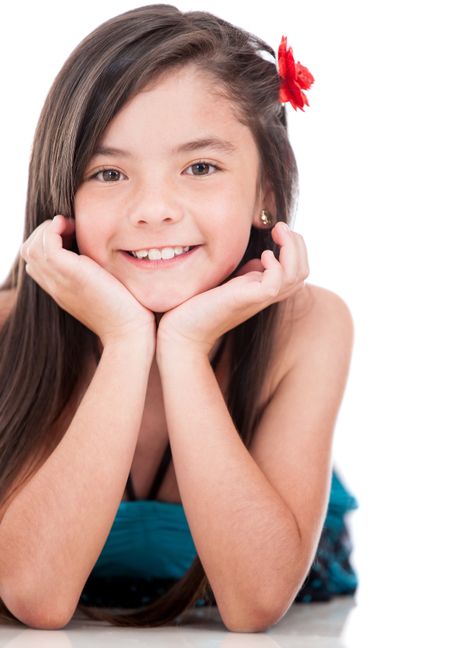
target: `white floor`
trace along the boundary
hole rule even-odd
[[[315,647],[344,646],[343,632],[355,609],[354,597],[342,597],[331,602],[309,605],[294,605],[278,625],[263,633],[244,634],[228,632],[221,621],[216,608],[194,610],[186,618],[185,625],[175,625],[158,628],[144,628],[140,629],[114,628],[106,624],[84,619],[76,615],[63,630],[50,631],[29,629],[22,626],[0,628],[0,647],[11,648],[37,647],[48,648],[70,648],[130,646],[151,646],[214,648],[234,646],[243,647],[264,646],[290,648],[299,645],[299,638],[303,648]]]
[[[294,604],[285,616],[277,625],[265,632],[248,634],[228,632],[221,622],[216,608],[198,609],[191,612],[183,626],[175,625],[158,628],[131,629],[114,627],[75,616],[64,629],[52,631],[30,629],[23,626],[0,626],[0,648],[103,648],[153,646],[171,648],[339,648],[373,648],[386,647],[445,646],[448,639],[448,633],[437,635],[432,639],[436,625],[431,617],[429,624],[420,606],[400,605],[396,606],[380,599],[374,606],[371,600],[358,592],[355,597],[340,597],[326,603]]]
[[[222,623],[217,608],[198,608],[185,615],[185,623],[156,628],[119,628],[86,619],[77,614],[64,629],[51,631],[30,629],[23,625],[0,625],[0,648],[136,648],[147,646],[167,648],[408,648],[424,647],[437,648],[450,646],[450,632],[448,628],[448,603],[444,536],[438,533],[434,540],[434,552],[416,549],[414,562],[408,552],[415,544],[406,540],[410,532],[409,525],[397,524],[397,534],[389,533],[389,549],[382,544],[384,536],[376,533],[369,515],[363,510],[358,521],[350,520],[351,533],[355,547],[353,562],[357,567],[359,586],[355,596],[342,596],[325,603],[293,604],[285,616],[277,625],[262,633],[230,633]],[[367,526],[372,534],[364,534]]]

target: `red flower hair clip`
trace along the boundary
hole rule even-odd
[[[295,109],[299,108],[304,111],[303,105],[309,106],[307,98],[302,90],[308,90],[314,81],[313,77],[309,70],[298,62],[294,62],[292,48],[287,49],[287,36],[282,36],[278,51],[278,70],[281,81],[279,96],[279,101],[284,103],[289,101]]]

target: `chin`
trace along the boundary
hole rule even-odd
[[[193,295],[185,296],[174,296],[166,295],[146,297],[135,294],[135,298],[146,308],[150,310],[154,313],[164,313],[178,306],[189,299]]]

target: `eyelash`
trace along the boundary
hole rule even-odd
[[[219,166],[215,164],[202,160],[190,164],[187,168],[190,168],[197,165],[203,165],[215,168],[217,172],[221,170]],[[99,174],[106,171],[112,171],[124,175],[119,171],[115,169],[109,167],[105,167],[96,171],[95,173],[91,175],[89,179],[96,179]],[[193,174],[187,174],[195,177],[207,177],[215,173],[209,173],[202,175],[196,176]],[[105,184],[111,183],[112,184],[116,181],[105,181],[99,181]]]

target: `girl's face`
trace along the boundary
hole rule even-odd
[[[129,101],[110,123],[101,141],[101,148],[88,163],[74,202],[77,242],[80,253],[89,256],[122,282],[140,303],[154,312],[165,312],[195,295],[219,285],[235,270],[243,256],[250,237],[251,225],[261,226],[258,222],[261,208],[272,206],[264,202],[258,184],[259,156],[251,131],[234,118],[229,102],[214,95],[212,82],[202,77],[194,66],[190,65],[166,76],[152,89],[145,90]],[[175,260],[163,260],[157,264],[138,262],[124,251],[198,246],[194,251]]]

